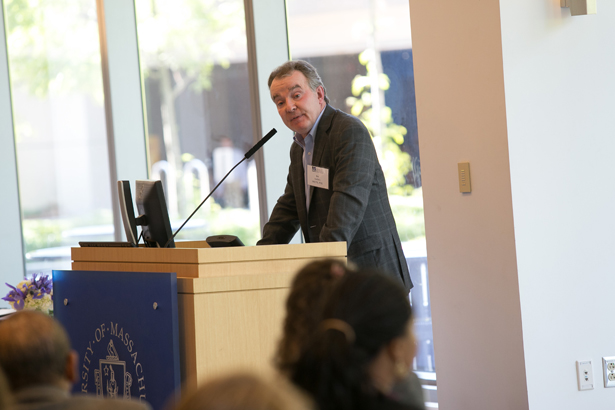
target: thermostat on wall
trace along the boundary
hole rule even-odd
[[[597,14],[597,0],[560,0],[561,7],[566,8],[570,8],[571,14],[572,16],[593,14]]]

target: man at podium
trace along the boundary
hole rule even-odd
[[[258,245],[289,243],[300,226],[306,242],[325,242],[346,241],[348,247],[347,258],[360,267],[377,267],[395,277],[409,290],[413,287],[388,199],[384,176],[369,132],[360,120],[330,106],[323,83],[315,68],[306,61],[287,61],[272,72],[268,82],[271,96],[285,125],[294,132],[294,140],[290,152],[291,161],[285,190],[275,206]]]

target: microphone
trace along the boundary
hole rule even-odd
[[[221,180],[213,189],[203,200],[185,221],[177,230],[167,242],[163,248],[165,248],[173,241],[175,237],[179,232],[206,201],[216,190],[235,168],[239,166],[242,162],[249,158],[255,153],[270,139],[277,133],[277,130],[274,128],[268,133],[249,150],[245,155]]]
[[[277,133],[277,130],[274,128],[268,133],[249,150],[245,155],[244,159],[248,159],[255,153],[270,139]]]

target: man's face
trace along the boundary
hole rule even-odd
[[[324,90],[322,86],[318,87],[316,91],[311,90],[308,84],[306,77],[299,71],[294,71],[290,76],[274,79],[270,88],[270,92],[272,99],[276,105],[280,116],[287,127],[300,135],[304,138],[311,129],[326,104],[324,100]]]

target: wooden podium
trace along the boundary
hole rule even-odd
[[[212,248],[204,241],[176,242],[176,249],[139,248],[71,248],[72,270],[143,272],[175,272],[177,276],[180,342],[180,353],[182,384],[196,385],[213,374],[236,368],[269,368],[281,333],[285,301],[290,283],[295,273],[313,259],[334,258],[346,261],[346,242],[341,242],[220,248]]]

